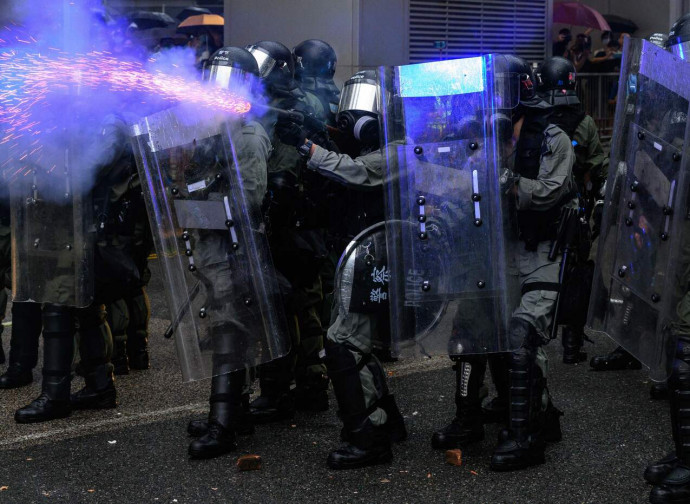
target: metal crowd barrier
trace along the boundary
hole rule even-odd
[[[582,73],[577,75],[577,93],[585,112],[593,118],[599,130],[599,134],[603,144],[608,147],[611,137],[613,128],[619,77],[619,73]]]

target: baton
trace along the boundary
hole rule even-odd
[[[559,227],[558,234],[549,254],[549,258],[553,262],[562,246],[563,252],[563,256],[559,272],[559,288],[557,295],[551,330],[550,339],[555,339],[557,335],[558,325],[558,315],[560,307],[561,296],[561,292],[568,269],[569,260],[577,233],[578,215],[578,210],[569,208],[562,209],[561,221]]]
[[[178,313],[164,333],[164,337],[169,340],[173,335],[180,323],[183,317],[184,317],[191,306],[191,304],[200,291],[201,283],[202,282],[198,281],[195,285],[191,290],[187,301],[184,306],[180,309]]]

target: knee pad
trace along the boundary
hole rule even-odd
[[[123,299],[115,301],[108,306],[107,316],[107,320],[112,332],[114,339],[121,340],[126,340],[126,335],[130,320],[129,311],[127,305]]]
[[[509,322],[508,331],[509,345],[510,343],[511,348],[534,347],[538,346],[539,342],[539,338],[535,328],[529,322],[517,317],[512,317]]]
[[[331,378],[337,378],[339,375],[346,374],[350,371],[358,369],[357,363],[352,351],[348,346],[328,340],[324,349],[324,356],[323,360],[327,368],[327,372]]]
[[[80,331],[86,330],[97,327],[106,322],[107,314],[106,309],[104,304],[92,303],[93,304],[85,308],[75,310],[76,315],[79,325]]]

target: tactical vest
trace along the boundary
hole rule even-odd
[[[574,136],[577,128],[587,115],[575,107],[567,106],[562,107],[556,107],[550,118],[550,122],[563,130],[571,140],[576,151],[586,148],[586,146],[578,144],[575,140]],[[573,171],[577,178],[581,179],[584,174],[585,168],[578,165],[577,157]]]
[[[538,179],[541,159],[542,155],[547,154],[549,148],[545,138],[545,130],[551,122],[550,114],[526,115],[516,148],[517,153],[515,164],[515,171],[522,177],[533,180]],[[518,210],[518,222],[520,237],[525,243],[525,249],[532,251],[536,250],[539,242],[556,239],[558,223],[562,206],[559,202],[551,208],[542,211],[532,210]]]

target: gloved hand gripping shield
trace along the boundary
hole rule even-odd
[[[260,209],[261,195],[254,194],[243,178],[243,167],[253,159],[244,141],[239,121],[197,119],[185,108],[174,108],[148,117],[132,127],[134,149],[154,236],[156,250],[162,266],[178,354],[185,381],[200,379],[262,364],[287,354],[289,345],[286,321]]]
[[[379,69],[385,97],[382,105],[384,148],[387,164],[386,202],[388,255],[392,274],[390,282],[391,330],[397,353],[433,355],[490,353],[511,350],[507,335],[508,320],[520,297],[514,257],[517,241],[514,197],[510,189],[515,184],[507,162],[513,149],[510,115],[519,95],[519,77],[502,71],[508,68],[501,56],[488,55],[481,57]]]
[[[13,279],[12,286],[13,300],[17,302],[28,301],[86,308],[93,301],[94,291],[93,271],[95,226],[92,216],[91,192],[92,184],[90,170],[84,169],[78,142],[71,140],[67,134],[63,142],[57,138],[50,142],[45,142],[39,152],[7,164],[3,174],[10,188]]]
[[[626,39],[622,63],[603,222],[588,318],[588,328],[608,335],[650,368],[651,378],[664,381],[670,374],[676,338],[683,324],[679,303],[688,295],[690,256],[688,209],[688,173],[690,158],[687,122],[690,93],[690,65],[646,40]]]

